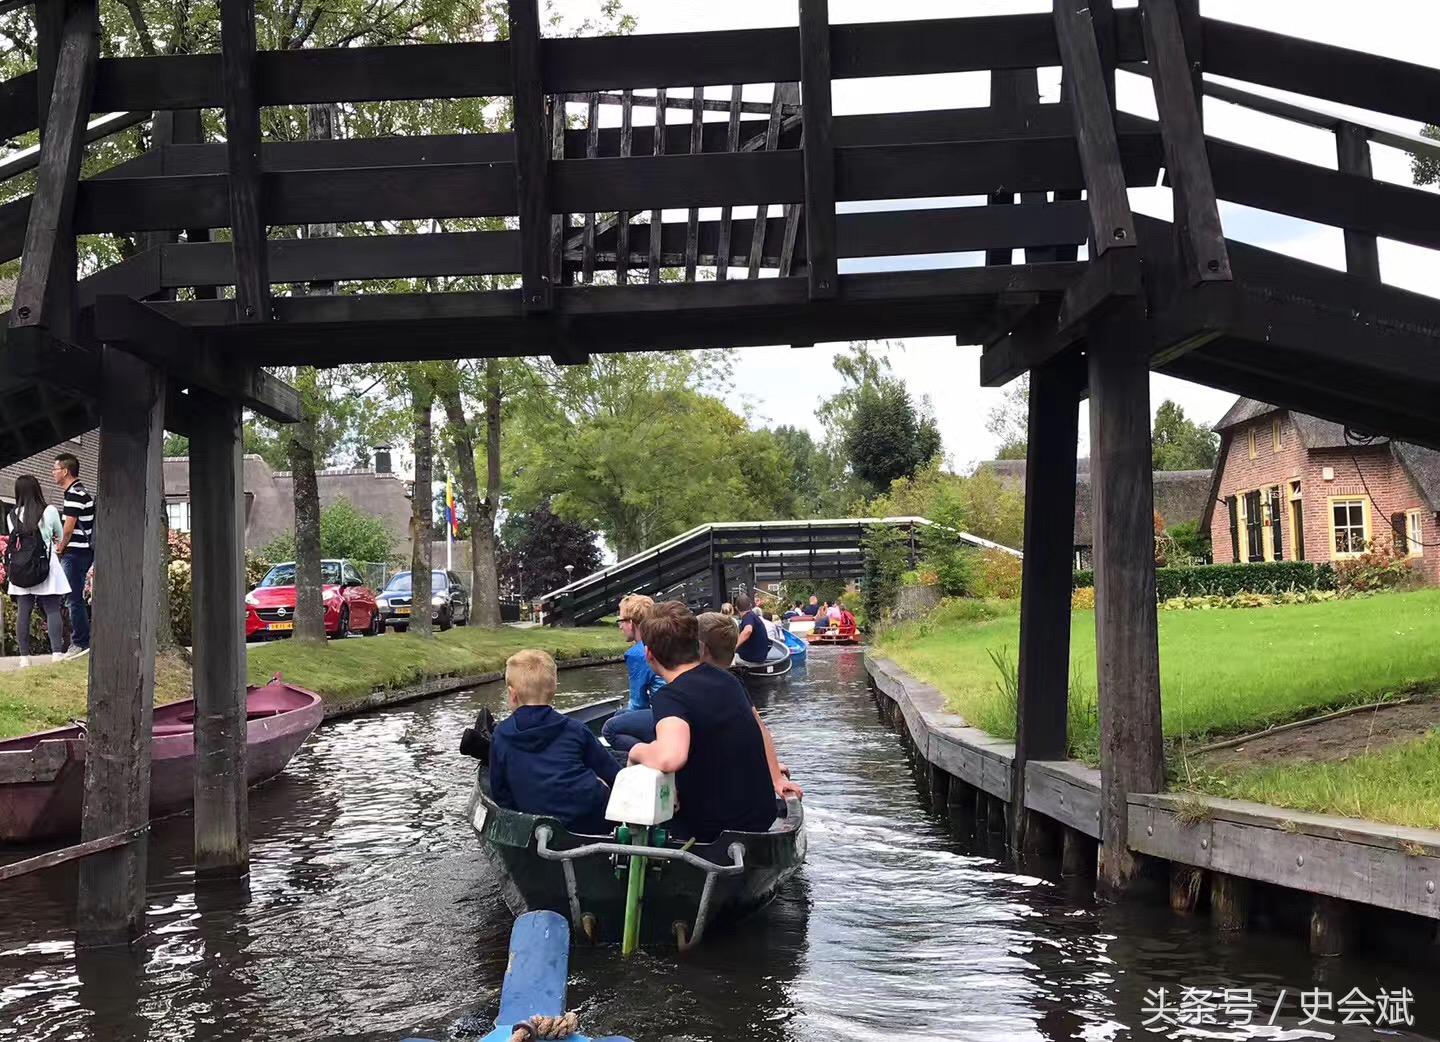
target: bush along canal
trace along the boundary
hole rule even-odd
[[[768,908],[684,955],[656,946],[623,961],[614,947],[573,947],[568,1001],[586,1035],[713,1042],[905,1038],[946,1040],[1181,1037],[1206,1007],[1215,1024],[1270,1022],[1287,1031],[1303,1028],[1302,993],[1330,994],[1333,1008],[1310,1010],[1338,1023],[1342,998],[1364,996],[1398,1019],[1407,988],[1414,1024],[1396,1023],[1397,1038],[1440,1039],[1440,1021],[1424,987],[1434,974],[1417,960],[1314,959],[1302,944],[1274,932],[1228,935],[1158,904],[1096,905],[1085,884],[1018,871],[958,814],[934,813],[923,759],[912,762],[871,694],[861,652],[816,648],[808,665],[757,697],[785,760],[806,790],[809,859]],[[464,814],[475,763],[458,752],[459,737],[483,705],[499,712],[504,691],[491,685],[326,723],[280,777],[251,793],[252,867],[248,888],[197,886],[190,865],[190,819],[182,814],[153,826],[147,902],[151,932],[133,950],[77,952],[72,944],[74,865],[13,881],[0,891],[0,1040],[355,1040],[484,1036],[494,1025],[512,921]],[[625,689],[621,666],[562,672],[561,707],[613,696]],[[1317,1030],[1340,1039],[1373,1039],[1374,1027],[1336,1023]]]

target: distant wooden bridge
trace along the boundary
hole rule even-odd
[[[234,606],[241,601],[240,420],[245,407],[281,421],[297,417],[300,399],[265,366],[540,353],[576,365],[601,352],[943,335],[981,346],[985,384],[1032,373],[1017,760],[1064,756],[1078,400],[1089,395],[1102,735],[1102,881],[1119,890],[1136,871],[1126,840],[1126,795],[1164,785],[1152,554],[1148,379],[1151,368],[1405,440],[1440,445],[1440,301],[1382,283],[1376,237],[1440,249],[1440,196],[1372,178],[1368,143],[1404,137],[1227,86],[1225,99],[1335,132],[1338,170],[1205,135],[1201,105],[1206,73],[1414,120],[1440,123],[1440,71],[1198,16],[1198,0],[1142,0],[1138,9],[1112,10],[1111,0],[1056,0],[1051,14],[830,25],[825,0],[798,0],[798,28],[582,39],[542,39],[538,0],[511,0],[507,41],[256,53],[252,0],[221,0],[222,53],[130,58],[99,57],[98,0],[51,0],[38,6],[40,69],[0,85],[0,140],[42,129],[40,151],[10,164],[39,170],[35,194],[0,207],[0,261],[23,258],[0,360],[0,464],[100,423],[100,511],[85,838],[124,832],[145,822],[156,568],[162,427],[191,435],[195,542],[197,747],[196,862],[201,871],[244,871],[248,859],[243,778],[244,657]],[[509,133],[354,140],[262,141],[261,106],[454,97],[510,97],[515,121]],[[990,71],[989,107],[835,117],[833,79]],[[92,857],[82,870],[80,932],[87,941],[130,937],[143,929],[144,839]],[[1344,229],[1348,271],[1336,271],[1226,239],[1219,199]],[[269,235],[271,226],[504,216],[507,231],[285,239]],[[486,292],[284,294],[275,285],[459,275],[515,276],[516,288]],[[82,179],[91,113],[150,114],[150,152]],[[140,232],[143,252],[77,282],[76,236]],[[984,251],[984,265],[843,273],[846,259]],[[1151,77],[1157,121],[1115,110],[1115,75],[1122,67]],[[1162,172],[1174,200],[1173,224],[1133,214],[1126,188],[1155,185]],[[1062,68],[1062,104],[1038,104],[1037,68]],[[223,109],[225,142],[203,141],[197,112]],[[989,205],[928,209],[904,200],[982,196]],[[744,84],[770,85],[771,101],[759,111],[742,98]],[[600,127],[599,106],[619,100],[621,127]],[[730,89],[714,121],[703,87]],[[839,213],[847,201],[885,201],[878,212]],[[654,107],[657,128],[634,126],[636,105]]]

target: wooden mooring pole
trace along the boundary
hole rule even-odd
[[[164,403],[164,379],[153,366],[116,348],[104,347],[101,356],[100,445],[95,528],[96,579],[93,596],[94,623],[89,669],[87,747],[82,842],[143,827],[149,820],[151,736],[154,690],[156,613],[160,602],[150,587],[161,580],[158,536]],[[143,934],[147,846],[144,837],[85,859],[80,866],[76,932],[80,945],[124,944]]]
[[[248,827],[245,753],[247,728],[246,666],[243,617],[228,606],[241,604],[244,596],[242,420],[240,404],[204,394],[196,403],[194,427],[191,433],[190,471],[193,541],[195,748],[194,771],[194,857],[197,875],[243,875],[248,869]]]

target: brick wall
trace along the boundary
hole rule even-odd
[[[1422,543],[1440,544],[1440,527],[1408,473],[1394,457],[1388,445],[1307,450],[1287,413],[1272,413],[1226,433],[1222,445],[1221,476],[1210,523],[1215,562],[1222,564],[1234,560],[1226,498],[1253,490],[1280,486],[1282,511],[1281,540],[1284,559],[1295,560],[1295,541],[1289,496],[1291,482],[1300,481],[1306,561],[1331,562],[1331,501],[1335,498],[1354,498],[1366,503],[1368,538],[1382,544],[1391,542],[1391,516],[1417,509],[1422,512]],[[1440,545],[1421,547],[1416,563],[1429,583],[1440,583]],[[1281,421],[1281,446],[1278,453],[1273,446],[1272,420]],[[1243,522],[1239,535],[1242,561],[1246,559],[1248,548]],[[1255,430],[1256,458],[1249,458],[1249,431]],[[1333,473],[1330,481],[1324,478],[1326,467]]]

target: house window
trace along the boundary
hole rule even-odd
[[[189,501],[179,501],[175,502],[167,502],[165,506],[167,517],[168,526],[171,531],[187,532],[191,531],[190,505]]]
[[[1231,496],[1226,499],[1228,512],[1230,541],[1232,549],[1232,560],[1235,564],[1240,562],[1239,529],[1237,497]]]
[[[1279,418],[1272,419],[1272,451],[1278,454],[1282,448],[1282,425]]]
[[[1298,561],[1305,561],[1304,522],[1303,503],[1300,482],[1290,482],[1289,490],[1291,530],[1293,545],[1294,559]]]
[[[1245,512],[1247,543],[1247,561],[1252,563],[1265,561],[1264,542],[1264,520],[1261,493],[1258,489],[1245,494]]]
[[[1257,437],[1256,430],[1253,428],[1248,431],[1248,455],[1249,459],[1254,460],[1258,458]]]
[[[1272,547],[1271,560],[1276,561],[1284,561],[1283,541],[1282,537],[1284,514],[1281,508],[1281,493],[1278,485],[1269,489],[1269,522],[1271,534]]]
[[[1332,546],[1335,556],[1353,556],[1363,553],[1368,543],[1365,504],[1363,499],[1335,499],[1331,501]]]
[[[1417,509],[1409,511],[1405,516],[1405,526],[1407,549],[1408,556],[1417,557],[1423,555],[1424,546],[1423,531],[1423,512]]]

